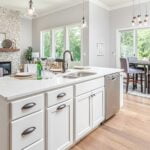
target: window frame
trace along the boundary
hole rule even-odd
[[[76,24],[72,24],[61,26],[56,27],[52,28],[49,28],[45,30],[40,31],[40,56],[43,57],[44,57],[43,42],[43,32],[47,32],[50,31],[52,39],[51,37],[52,42],[51,40],[52,46],[52,58],[55,58],[56,51],[55,42],[55,30],[60,29],[64,29],[64,50],[69,50],[70,45],[69,44],[69,29],[70,27],[74,27],[78,26],[80,27],[81,37],[81,48],[80,53],[81,57],[80,61],[75,61],[73,62],[82,64],[83,62],[83,31],[81,27],[81,24],[79,23],[74,23]]]
[[[138,57],[138,33],[137,35],[138,30],[145,29],[150,29],[150,26],[146,26],[148,27],[135,27],[127,28],[117,29],[116,32],[116,66],[120,68],[120,64],[121,50],[121,44],[120,46],[121,42],[121,32],[129,31],[133,31],[133,45],[135,57]]]

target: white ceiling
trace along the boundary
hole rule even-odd
[[[43,14],[47,12],[51,12],[55,10],[56,11],[57,9],[66,8],[77,4],[83,1],[81,0],[33,0],[34,4],[34,6],[39,13]],[[24,12],[25,12],[28,7],[28,4],[29,0],[0,0],[0,7],[10,8],[11,9],[18,10]]]
[[[131,0],[101,0],[101,1],[111,8],[112,7],[117,7],[117,6],[131,2],[133,1]]]
[[[83,2],[83,0],[33,0],[34,4],[34,6],[39,14],[43,14],[42,15],[62,9],[67,8],[69,7]],[[30,0],[0,0],[0,6],[16,10],[19,10],[25,13],[27,9],[24,8],[28,8],[28,1]],[[112,9],[118,8],[120,7],[127,6],[131,5],[133,0],[89,0],[91,1],[102,2],[107,8]],[[150,1],[150,0],[141,0],[141,2]],[[134,0],[138,2],[140,0]]]

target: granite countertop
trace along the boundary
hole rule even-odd
[[[87,70],[82,70],[85,71],[96,72],[96,74],[91,76],[77,78],[75,79],[71,79],[63,78],[62,75],[63,74],[55,75],[50,79],[36,80],[27,80],[29,79],[22,80],[16,79],[12,77],[4,77],[0,78],[0,98],[1,100],[12,101],[18,99],[22,97],[29,96],[35,94],[41,93],[47,91],[48,91],[66,86],[73,85],[82,82],[94,79],[101,77],[103,77],[107,75],[120,72],[124,71],[120,69],[107,68],[91,67],[91,68]],[[80,71],[78,70],[71,70],[69,73]],[[68,74],[67,72],[66,74]],[[65,75],[64,73],[63,75]]]

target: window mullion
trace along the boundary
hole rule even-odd
[[[136,45],[135,38],[135,28],[133,31],[133,53],[134,57],[136,54],[135,50],[136,52],[136,47],[135,43]]]
[[[64,39],[65,47],[64,46],[65,50],[69,50],[69,38],[68,27],[65,27],[65,39],[64,37],[65,41]]]
[[[40,44],[41,42],[40,49],[40,54],[42,58],[43,56],[43,52],[44,54],[43,50],[44,52],[43,45],[44,42],[43,37],[43,32],[41,32],[40,35],[40,42],[41,40]]]
[[[52,39],[51,37],[52,41],[52,58],[55,58],[56,50],[55,37],[54,30],[51,30]]]
[[[138,57],[138,39],[137,28],[135,31],[135,46],[136,50],[135,48],[136,52],[136,57]]]

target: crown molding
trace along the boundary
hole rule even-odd
[[[88,1],[95,4],[95,5],[99,5],[98,6],[105,9],[109,11],[110,10],[111,10],[109,6],[104,3],[100,0],[86,0]]]
[[[66,7],[63,6],[57,9],[54,9],[54,10],[42,13],[35,18],[32,19],[35,19],[40,18],[51,14],[56,13],[63,10],[76,6],[80,4],[82,4],[82,2],[78,2],[70,5],[64,6]],[[85,0],[87,1],[89,0]]]
[[[132,6],[133,5],[133,1],[129,2],[127,2],[123,4],[118,5],[113,7],[110,7],[110,11],[123,8]],[[141,3],[141,4],[144,3],[150,2],[150,0],[142,0]],[[135,0],[134,4],[135,2],[135,5],[137,5],[139,4],[139,0]]]
[[[114,7],[110,7],[104,3],[100,0],[85,0],[85,2],[92,3],[96,5],[109,11],[111,11],[119,9],[126,7],[129,7],[133,5],[133,2],[132,1],[130,2],[125,3],[120,5],[118,5]],[[50,14],[52,14],[66,9],[77,6],[78,5],[83,3],[81,0],[80,2],[76,2],[76,3],[65,6],[66,7],[62,6],[61,8],[55,9],[51,11],[44,12],[40,14],[39,13],[41,12],[37,13],[39,14],[36,18],[31,18],[27,16],[24,16],[22,13],[21,18],[30,19],[28,20],[36,19],[46,16]],[[142,0],[141,3],[145,3],[150,2],[150,0]],[[138,5],[139,4],[139,0],[135,0],[135,5]],[[15,10],[14,7],[13,10]]]
[[[78,5],[84,3],[81,1],[76,3],[75,3],[64,7],[64,6],[58,9],[53,10],[48,12],[42,13],[40,14],[42,15],[38,15],[36,18],[32,18],[35,19],[40,18],[54,13],[67,9]],[[105,9],[109,11],[110,9],[107,5],[102,2],[100,1],[102,0],[85,0],[85,2],[89,2],[94,3],[94,4],[99,6],[100,7]]]

